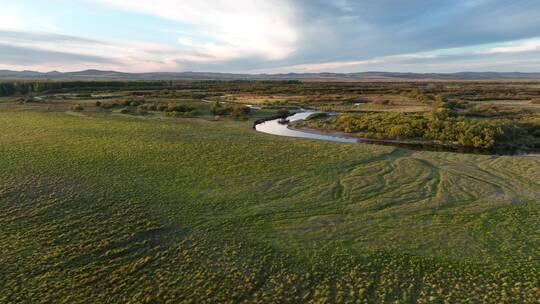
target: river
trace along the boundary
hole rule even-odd
[[[257,124],[255,128],[257,131],[269,134],[282,136],[304,138],[347,143],[357,143],[358,139],[342,137],[327,135],[311,133],[295,130],[289,128],[288,124],[280,123],[280,119],[274,119]],[[309,110],[298,113],[291,116],[287,117],[289,123],[305,119],[311,115],[318,112]]]
[[[448,152],[473,154],[496,155],[504,155],[525,156],[540,157],[539,153],[530,153],[519,151],[511,151],[507,150],[501,151],[492,151],[474,148],[464,147],[454,147],[440,146],[425,144],[413,144],[397,142],[384,142],[373,140],[360,138],[342,137],[334,135],[330,135],[314,133],[291,129],[289,124],[308,118],[310,115],[321,112],[310,110],[304,110],[288,117],[287,116],[288,123],[283,123],[278,119],[269,120],[255,125],[256,130],[263,133],[281,136],[301,138],[321,140],[328,141],[346,143],[360,143],[393,146],[410,150],[421,151]]]

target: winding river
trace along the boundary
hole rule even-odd
[[[307,119],[310,115],[320,112],[312,110],[304,110],[286,118],[289,123],[282,123],[280,119],[275,119],[262,122],[255,125],[255,129],[260,132],[274,135],[300,138],[313,139],[336,142],[347,143],[360,143],[393,146],[411,150],[420,151],[451,152],[474,154],[497,155],[510,155],[525,156],[540,157],[539,153],[530,153],[519,151],[498,151],[496,152],[473,148],[463,147],[449,147],[418,144],[414,144],[395,142],[383,142],[374,140],[358,138],[353,138],[349,137],[314,133],[291,129],[288,124]]]
[[[282,136],[304,138],[347,143],[357,143],[358,139],[342,137],[312,133],[295,130],[289,128],[288,124],[279,123],[281,119],[276,119],[272,120],[269,120],[258,124],[254,127],[257,131],[269,134]],[[307,110],[295,114],[286,118],[290,123],[305,119],[311,115],[319,112]]]

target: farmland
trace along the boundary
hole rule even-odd
[[[422,99],[435,99],[437,95],[479,104],[494,105],[515,115],[537,115],[539,92],[535,83],[404,83],[178,82],[165,87],[113,88],[108,85],[70,88],[38,88],[36,92],[14,90],[0,99],[0,243],[0,303],[34,302],[98,303],[107,302],[154,303],[257,303],[278,302],[301,303],[349,302],[354,303],[392,302],[403,303],[536,303],[540,297],[540,173],[540,160],[534,156],[505,156],[413,151],[388,146],[336,143],[271,136],[252,130],[253,121],[302,106],[321,110],[360,113],[425,113],[433,108]],[[240,111],[245,105],[259,105],[263,109]]]

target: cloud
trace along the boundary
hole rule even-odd
[[[217,0],[185,0],[181,1],[165,0],[144,1],[140,0],[96,0],[103,4],[114,7],[157,16],[191,26],[198,34],[196,38],[190,37],[178,37],[179,41],[184,47],[195,48],[201,53],[220,60],[227,60],[250,56],[259,56],[271,60],[283,59],[294,52],[298,34],[291,21],[293,17],[290,5],[285,0],[237,0],[233,1]]]
[[[101,64],[107,64],[116,63],[115,61],[109,58],[87,55],[57,51],[35,48],[21,47],[3,44],[0,43],[0,54],[1,62],[5,64],[14,65],[40,64],[47,63],[55,64],[76,63],[89,62]]]
[[[460,72],[470,70],[499,71],[512,72],[516,71],[533,72],[540,70],[540,48],[532,48],[536,45],[535,41],[514,42],[512,47],[494,47],[490,44],[472,48],[468,47],[443,49],[426,52],[375,57],[365,60],[338,61],[293,65],[288,65],[267,69],[255,70],[255,72],[286,73],[292,72],[301,73],[328,72],[344,72],[348,73],[362,71],[383,71],[406,72],[414,71],[425,72]]]
[[[540,15],[540,2],[517,0],[512,2],[495,0],[489,1],[475,1],[473,6],[470,1],[415,0],[405,1],[392,0],[380,1],[352,1],[346,0],[338,1],[308,0],[302,1],[303,11],[301,16],[302,40],[295,61],[326,61],[334,59],[347,60],[364,60],[374,57],[427,51],[446,48],[451,48],[522,39],[540,36],[540,19],[534,16]]]
[[[485,54],[489,54],[512,53],[519,53],[536,51],[540,51],[540,40],[534,40],[530,41],[518,42],[508,44],[504,46],[496,47],[490,49],[484,52]]]
[[[531,70],[539,65],[525,66],[525,62],[534,63],[540,47],[540,5],[539,1],[523,0],[506,1],[500,0],[412,0],[408,1],[394,0],[367,1],[347,0],[153,0],[84,0],[74,5],[70,18],[35,8],[34,0],[27,0],[16,11],[12,9],[0,12],[1,17],[14,11],[13,18],[0,19],[0,62],[0,68],[8,66],[29,69],[46,69],[71,70],[82,66],[94,68],[139,72],[150,71],[179,71],[183,70],[233,72],[284,72],[293,71],[318,72],[322,71],[347,72],[374,70],[405,71],[452,71],[473,68],[510,69],[513,62],[516,69]],[[99,31],[88,25],[89,14],[80,14],[77,10],[93,10],[100,18],[92,22],[108,21]],[[53,27],[40,30],[40,21],[31,16],[51,15]],[[62,62],[60,54],[67,58]],[[18,29],[6,30],[8,26]]]
[[[0,29],[0,40],[11,43],[38,43],[36,42],[45,43],[84,43],[99,44],[102,43],[98,40],[61,34],[57,34],[42,32],[32,32],[24,31],[8,30],[4,30]]]
[[[182,68],[177,61],[182,59],[189,60],[195,60],[198,55],[194,53],[184,52],[153,43],[121,41],[104,41],[82,37],[49,33],[0,30],[0,66],[19,67],[24,69],[45,70],[60,70],[64,71],[78,69],[82,67],[88,68],[111,69],[126,71],[172,71]]]
[[[363,66],[379,64],[384,62],[384,58],[374,58],[374,59],[358,61],[339,61],[320,63],[303,64],[286,66],[282,67],[273,68],[269,69],[255,70],[255,72],[268,73],[268,72],[275,73],[288,73],[292,72],[299,73],[313,73],[327,71],[338,71],[351,68],[357,69]]]

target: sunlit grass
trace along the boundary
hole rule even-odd
[[[190,300],[197,302],[410,302],[535,302],[539,297],[540,240],[539,223],[540,161],[532,157],[505,157],[408,151],[389,147],[332,143],[270,136],[252,131],[250,121],[187,119],[144,119],[126,116],[75,116],[62,113],[0,112],[0,243],[0,302],[178,302]]]

